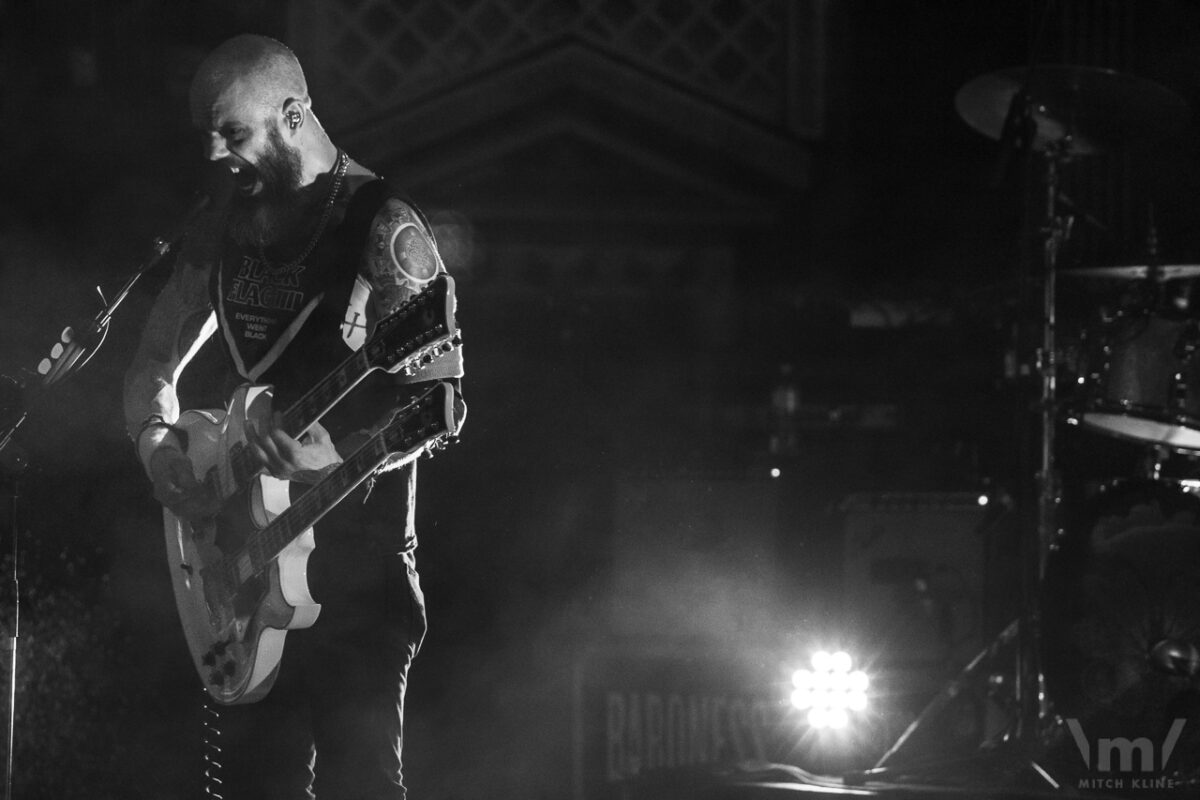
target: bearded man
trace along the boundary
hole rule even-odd
[[[222,43],[200,65],[189,92],[192,120],[201,134],[206,156],[231,185],[227,200],[215,203],[188,233],[170,277],[151,309],[125,384],[126,422],[157,499],[180,520],[210,519],[222,507],[211,486],[199,480],[179,427],[180,403],[176,388],[181,372],[214,331],[237,381],[272,385],[276,412],[301,396],[360,345],[366,332],[444,271],[430,227],[416,208],[334,144],[313,112],[301,64],[286,46],[267,37],[244,35]],[[315,547],[307,564],[307,581],[321,612],[312,627],[289,632],[274,683],[261,701],[219,708],[221,794],[228,798],[404,798],[400,756],[408,669],[424,637],[426,619],[414,558],[415,464],[410,459],[355,491],[315,525]],[[301,490],[329,475],[386,414],[419,391],[421,385],[375,371],[373,381],[358,388],[297,440],[273,418],[246,427],[246,447],[261,469]],[[458,347],[417,375],[417,380],[449,380],[457,388],[462,356]]]

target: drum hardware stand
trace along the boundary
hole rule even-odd
[[[1144,457],[1142,468],[1145,477],[1156,482],[1162,480],[1162,471],[1164,463],[1171,455],[1170,449],[1165,445],[1157,444],[1148,449],[1147,455]]]
[[[1015,688],[1019,710],[1015,734],[1018,739],[1027,740],[1040,734],[1038,728],[1048,714],[1038,644],[1040,640],[1037,601],[1037,593],[1044,577],[1048,553],[1059,534],[1059,511],[1062,495],[1056,460],[1056,429],[1059,411],[1057,388],[1057,269],[1062,246],[1070,239],[1074,223],[1074,215],[1060,213],[1060,167],[1067,160],[1071,139],[1070,134],[1047,147],[1045,161],[1045,222],[1041,232],[1044,237],[1041,262],[1042,302],[1042,340],[1036,363],[1040,377],[1039,418],[1040,462],[1035,481],[1037,502],[1035,523],[1034,552],[1024,554],[1020,561],[1022,569],[1022,610],[1018,641],[1019,665]]]
[[[1060,404],[1058,395],[1057,284],[1061,251],[1071,239],[1076,218],[1106,233],[1106,227],[1072,203],[1061,188],[1062,167],[1071,161],[1103,152],[1114,144],[1142,141],[1184,128],[1189,107],[1182,97],[1150,81],[1101,68],[1037,63],[1032,57],[1027,65],[981,75],[961,87],[954,101],[964,122],[1000,144],[996,185],[1004,180],[1007,165],[1019,156],[1024,168],[1025,220],[1021,229],[1022,255],[1016,318],[1013,322],[1012,372],[1005,375],[1018,383],[1015,412],[1018,444],[1015,501],[1020,589],[1017,617],[939,694],[877,763],[859,778],[903,771],[904,766],[890,766],[918,728],[942,711],[969,681],[988,679],[986,665],[1004,663],[995,678],[1012,678],[1012,691],[1004,695],[1004,730],[984,743],[972,758],[935,763],[910,761],[910,773],[983,764],[1032,772],[1053,789],[1065,788],[1039,763],[1064,733],[1047,697],[1041,638],[1044,634],[1039,604],[1051,555],[1061,543],[1062,479],[1056,459]],[[1150,290],[1158,289],[1157,233],[1151,221]],[[1035,41],[1030,54],[1041,52]]]
[[[945,708],[969,680],[977,679],[988,663],[998,657],[1007,644],[1015,644],[1016,652],[1013,692],[1015,714],[1001,743],[1016,750],[1016,756],[1044,782],[1057,790],[1061,784],[1037,761],[1049,713],[1039,647],[1039,620],[1037,598],[1050,548],[1059,534],[1059,507],[1062,495],[1056,463],[1055,427],[1058,421],[1056,315],[1056,280],[1060,251],[1070,239],[1076,217],[1063,211],[1069,204],[1062,199],[1060,187],[1061,168],[1071,157],[1073,140],[1069,132],[1054,141],[1042,141],[1039,146],[1044,156],[1044,217],[1039,228],[1042,240],[1039,275],[1022,276],[1023,287],[1041,285],[1040,299],[1031,292],[1022,292],[1022,303],[1030,306],[1029,314],[1038,314],[1040,334],[1033,350],[1033,367],[1039,379],[1038,399],[1031,409],[1037,416],[1037,466],[1031,487],[1018,493],[1026,498],[1017,502],[1020,543],[1020,609],[1017,617],[936,697],[864,776],[878,775],[893,771],[888,765],[916,730]],[[1004,128],[1016,125],[1016,142],[1032,169],[1035,155],[1032,108],[1029,94],[1023,86],[1013,97]],[[1021,475],[1027,475],[1034,437],[1023,423],[1021,433]],[[1029,344],[1018,336],[1018,346],[1027,352]]]

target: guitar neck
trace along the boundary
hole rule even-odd
[[[371,364],[365,351],[361,350],[355,352],[293,404],[282,415],[282,430],[293,438],[298,438],[315,422],[327,413],[375,368]]]
[[[294,539],[317,522],[367,478],[391,456],[382,435],[376,435],[322,480],[311,488],[247,542],[242,554],[232,560],[240,564],[246,556],[255,574],[265,568]]]
[[[360,350],[353,353],[288,408],[282,415],[282,430],[293,438],[298,438],[306,432],[311,425],[327,413],[375,368],[371,363],[366,352]],[[259,466],[248,449],[240,447],[230,453],[230,463],[236,483],[243,485],[259,472]]]
[[[227,570],[236,570],[236,574],[227,575],[233,585],[264,570],[294,539],[316,523],[386,461],[398,457],[408,460],[414,459],[429,447],[438,445],[438,439],[456,429],[452,410],[453,390],[444,382],[431,389],[398,412],[384,428],[373,435],[341,464],[248,540],[240,551],[222,560]]]
[[[424,290],[377,324],[371,338],[291,405],[282,415],[282,431],[293,438],[298,438],[338,403],[373,370],[402,371],[406,374],[450,350],[459,340],[454,316],[454,283],[450,276],[441,274]],[[258,472],[258,464],[244,447],[230,453],[230,462],[237,485],[243,485]]]

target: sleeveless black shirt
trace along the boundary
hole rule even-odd
[[[295,267],[264,262],[257,248],[245,248],[227,239],[210,282],[211,299],[218,316],[218,335],[231,369],[244,380],[273,386],[273,408],[283,411],[352,353],[342,332],[367,323],[349,306],[373,219],[388,197],[404,198],[378,179],[358,187],[339,216],[336,212],[311,253]],[[393,524],[368,526],[386,551],[409,552],[417,545],[412,522],[412,505],[415,486],[415,464],[382,474],[368,496],[365,484],[339,505],[362,504],[368,498],[381,522],[392,519]],[[398,383],[393,376],[375,370],[320,421],[336,443],[350,433],[371,427],[390,410],[406,402],[417,390]],[[317,523],[318,552],[321,546],[322,523]],[[355,537],[339,533],[339,545]],[[293,495],[305,488],[293,487]]]

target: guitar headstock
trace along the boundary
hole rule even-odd
[[[390,315],[378,323],[369,341],[362,348],[371,366],[393,373],[415,369],[434,360],[437,356],[450,351],[457,342],[459,334],[455,318],[456,299],[453,279],[443,272],[436,277],[419,293]]]
[[[441,449],[457,435],[465,415],[465,405],[457,401],[452,383],[441,381],[395,412],[391,420],[381,432],[387,451],[394,454],[410,454],[422,448],[429,450]]]

